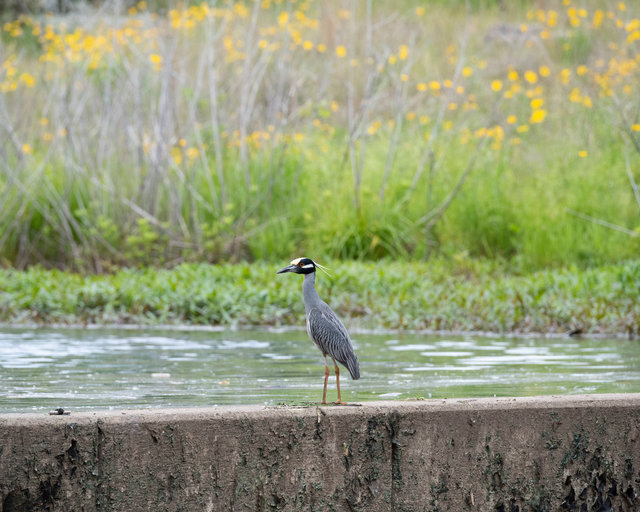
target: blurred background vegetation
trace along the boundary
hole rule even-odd
[[[19,268],[35,265],[91,272],[108,272],[122,266],[171,266],[190,261],[284,260],[304,254],[333,259],[489,259],[521,272],[571,265],[582,268],[636,258],[640,249],[640,164],[640,4],[596,0],[430,2],[269,0],[204,3],[13,0],[3,3],[0,62],[0,265]]]

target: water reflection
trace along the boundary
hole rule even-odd
[[[323,379],[323,359],[303,331],[205,331],[201,330],[141,331],[107,329],[85,330],[61,329],[5,329],[0,334],[0,412],[43,410],[60,406],[73,409],[232,404],[269,404],[316,401],[321,397]],[[357,335],[354,340],[361,363],[362,378],[358,382],[342,379],[343,397],[351,401],[429,397],[470,397],[575,393],[640,392],[640,343],[625,340],[502,338],[459,336],[429,336],[398,333]],[[329,398],[335,397],[335,378],[331,376]]]

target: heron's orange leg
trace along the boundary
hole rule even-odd
[[[329,372],[329,368],[327,364],[326,355],[324,355],[325,369],[325,374],[324,387],[322,403],[320,404],[326,405],[326,400],[327,386],[330,370]]]
[[[338,398],[336,404],[342,404],[346,402],[342,402],[341,397],[340,389],[339,374],[340,376],[339,368],[333,357],[332,358],[332,362],[333,360],[335,370],[337,385],[337,394]]]

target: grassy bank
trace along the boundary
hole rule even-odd
[[[640,334],[640,260],[586,270],[571,268],[520,275],[510,274],[503,265],[458,258],[455,264],[435,261],[429,264],[388,262],[372,263],[331,263],[332,277],[318,275],[317,288],[351,328],[376,328],[561,333],[580,328],[586,333]],[[301,278],[292,275],[276,276],[278,265],[259,263],[220,266],[184,264],[170,270],[122,270],[112,275],[90,276],[33,268],[25,272],[9,270],[0,271],[0,322],[144,324],[183,324],[223,326],[282,325],[304,326],[304,311],[301,294]]]
[[[129,3],[125,12],[110,11],[117,2],[108,2],[94,14],[20,18],[2,25],[0,54],[0,265],[25,268],[31,264],[101,272],[124,266],[172,266],[185,261],[232,261],[283,258],[302,252],[339,259],[451,257],[465,250],[473,257],[506,259],[528,270],[572,265],[601,265],[635,257],[640,249],[640,209],[629,180],[638,182],[640,45],[640,13],[637,3],[586,1],[580,2],[471,2],[472,10],[465,13],[464,2],[264,1],[187,4],[157,14],[145,2]],[[575,211],[623,227],[626,235],[575,215]]]

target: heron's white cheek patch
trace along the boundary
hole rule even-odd
[[[306,269],[310,269],[314,267],[314,265],[312,264],[308,264],[303,266],[300,268]]]

